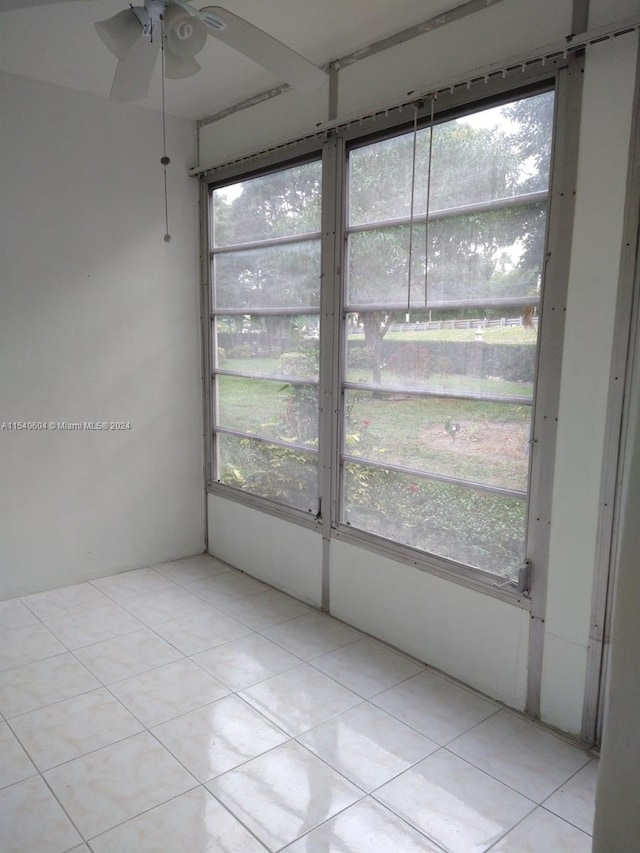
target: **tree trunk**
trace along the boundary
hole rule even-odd
[[[383,351],[383,340],[392,320],[392,314],[384,312],[368,312],[361,315],[365,336],[366,346],[371,350],[373,362],[372,369],[372,383],[375,385],[380,385],[382,381]],[[379,397],[379,393],[374,392],[374,398]]]

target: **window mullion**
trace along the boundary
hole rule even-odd
[[[320,495],[323,537],[327,548],[331,533],[331,527],[336,517],[335,511],[337,488],[336,469],[339,456],[338,444],[340,379],[338,370],[340,338],[339,327],[341,292],[341,271],[340,248],[342,221],[342,180],[344,152],[343,144],[333,133],[323,147],[322,267],[320,343],[320,429],[319,452],[319,491]],[[328,590],[327,564],[323,579],[323,605],[328,606],[327,594]]]

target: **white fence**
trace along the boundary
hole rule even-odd
[[[507,327],[530,326],[537,327],[539,317],[535,316],[524,320],[523,315],[515,318],[486,319],[457,319],[410,323],[398,323],[390,325],[389,330],[397,332],[410,331],[453,330],[463,330]]]

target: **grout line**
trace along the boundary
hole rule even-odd
[[[82,842],[86,842],[86,838],[79,828],[50,785],[41,772],[40,777],[52,796],[59,806],[60,808],[76,831]]]

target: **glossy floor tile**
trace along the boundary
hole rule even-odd
[[[300,659],[258,634],[254,633],[215,647],[207,651],[193,656],[193,660],[208,671],[233,690],[242,690],[286,670],[300,665]]]
[[[306,660],[310,660],[361,638],[360,633],[325,615],[312,612],[261,630],[262,634],[287,650]]]
[[[498,840],[536,807],[534,803],[446,750],[440,749],[375,792],[374,797],[390,808],[436,843],[451,853],[481,853]]]
[[[106,689],[100,689],[77,696],[13,718],[10,725],[40,770],[45,770],[143,731],[143,727]]]
[[[229,696],[199,709],[152,729],[153,734],[199,781],[205,782],[289,740],[285,733],[237,696]]]
[[[229,641],[251,633],[251,629],[230,616],[213,607],[202,608],[187,615],[181,615],[155,626],[155,632],[165,639],[184,654],[192,655]]]
[[[9,786],[35,775],[37,771],[33,763],[6,723],[0,721],[0,789]]]
[[[29,711],[90,691],[100,686],[99,681],[69,652],[47,659],[0,672],[0,712],[7,718]]]
[[[83,583],[23,597],[22,601],[38,619],[45,620],[99,606],[108,603],[109,599],[93,585],[89,583]]]
[[[81,843],[82,839],[65,813],[40,777],[35,777],[6,788],[0,791],[0,849],[5,853],[64,853]]]
[[[75,656],[99,679],[105,684],[113,683],[181,658],[180,652],[148,628],[142,628],[137,631],[112,639],[75,650]]]
[[[597,777],[597,761],[591,761],[566,782],[552,795],[544,803],[545,808],[588,834],[592,833],[594,817],[594,811]]]
[[[598,762],[575,746],[358,631],[204,554],[0,603],[0,852],[8,853],[356,853],[585,853],[589,849]]]
[[[229,693],[228,689],[213,677],[188,659],[182,659],[111,685],[111,692],[147,727],[157,725],[215,700]]]
[[[51,657],[64,652],[65,648],[45,626],[40,624],[11,629],[2,632],[2,640],[0,644],[0,670],[6,670],[21,665]]]
[[[310,612],[310,608],[304,604],[274,590],[264,592],[220,604],[222,610],[244,624],[256,630],[280,623],[304,614]]]
[[[211,604],[217,605],[264,591],[268,589],[264,584],[238,571],[229,569],[225,572],[212,577],[201,579],[188,584],[187,589]]]
[[[368,698],[424,670],[424,667],[404,656],[390,650],[370,639],[362,639],[344,646],[313,660],[313,665],[363,697]]]
[[[154,570],[178,584],[185,585],[194,581],[224,573],[230,570],[230,566],[205,554],[191,557],[154,566]]]
[[[300,742],[321,758],[356,784],[368,791],[375,789],[439,748],[437,744],[366,701],[298,737]]]
[[[91,844],[95,853],[165,853],[255,853],[265,853],[265,848],[206,790],[200,788],[184,794],[143,814],[92,840]]]
[[[185,589],[176,586],[172,588],[166,589],[151,594],[139,595],[127,599],[122,603],[123,607],[145,625],[153,626],[181,616],[186,616],[198,612],[207,606],[205,602]]]
[[[298,735],[361,702],[361,698],[319,671],[304,664],[273,677],[243,691],[239,694],[249,703],[292,736]]]
[[[167,577],[151,568],[143,568],[132,571],[121,573],[93,581],[95,587],[113,600],[120,602],[124,602],[136,596],[143,595],[151,595],[166,590],[175,590],[178,586]]]
[[[285,845],[361,798],[362,792],[297,743],[289,742],[208,783],[209,790],[231,811],[272,851],[279,850]]]
[[[44,773],[45,780],[82,834],[87,840],[145,811],[195,787],[197,781],[147,731],[128,739],[83,756]]]
[[[141,622],[120,606],[108,600],[107,603],[101,606],[46,620],[45,625],[68,649],[72,650],[110,639],[141,629],[143,626]]]
[[[0,602],[0,631],[16,628],[24,627],[30,625],[37,624],[38,620],[30,610],[18,599],[14,599]]]
[[[449,749],[481,769],[538,803],[547,797],[566,779],[587,763],[588,757],[584,752],[538,726],[502,710],[448,745]]]
[[[416,830],[376,801],[366,798],[337,815],[286,848],[287,853],[373,853],[442,853],[442,849],[436,846]]]
[[[443,746],[499,710],[496,705],[440,676],[430,672],[423,672],[373,697],[371,701],[376,705]]]
[[[538,808],[494,846],[490,848],[492,853],[559,853],[590,853],[592,845],[590,836],[542,808]]]

